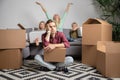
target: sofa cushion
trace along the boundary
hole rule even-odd
[[[81,40],[79,41],[69,42],[70,44],[70,46],[81,46],[82,43]]]
[[[66,37],[70,37],[69,36],[70,29],[63,29],[63,33],[64,33]]]

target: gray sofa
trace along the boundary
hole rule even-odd
[[[75,57],[79,57],[81,60],[81,38],[78,38],[78,40],[77,38],[75,42],[68,42],[70,43],[70,47],[68,49],[67,47],[66,55],[67,55]],[[41,54],[42,56],[43,49],[42,44],[41,42],[39,47],[35,46],[35,44],[29,44],[30,51],[30,55],[33,56],[37,54]],[[65,36],[69,35],[69,33],[70,29],[63,29],[63,34],[64,32]],[[30,31],[32,31],[30,28],[28,29],[26,29],[26,33],[28,33],[28,35]],[[27,41],[29,41],[29,36],[28,39]]]
[[[82,45],[82,40],[81,42],[82,38],[79,38],[77,39],[73,42],[68,42],[70,43],[70,47],[68,48],[67,49],[67,54],[65,55],[70,55],[74,57],[77,57],[81,59],[82,48],[81,43]],[[63,32],[67,38],[68,34],[69,36],[70,29],[63,29]]]

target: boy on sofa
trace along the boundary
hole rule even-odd
[[[79,28],[77,23],[75,22],[73,22],[71,26],[72,26],[72,28],[69,33],[69,37],[67,37],[68,41],[72,42],[76,40],[78,37],[79,39],[81,35],[80,34],[80,28]]]

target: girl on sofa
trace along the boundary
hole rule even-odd
[[[57,26],[57,30],[61,32],[63,32],[63,25],[65,21],[65,19],[69,10],[69,9],[72,4],[73,3],[68,3],[67,7],[62,18],[59,18],[61,17],[57,14],[54,14],[53,19],[55,22]],[[42,9],[46,15],[47,19],[51,19],[51,18],[46,10],[40,2],[36,2],[36,4],[38,4]]]

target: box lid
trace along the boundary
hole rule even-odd
[[[24,48],[25,46],[26,41],[25,37],[26,35],[25,34],[25,30],[13,29],[8,29],[6,30],[0,30],[0,49],[7,49],[20,48]]]
[[[89,18],[88,20],[83,23],[83,25],[88,24],[100,24],[107,25],[111,25],[109,23],[100,19],[96,18],[97,19]]]

